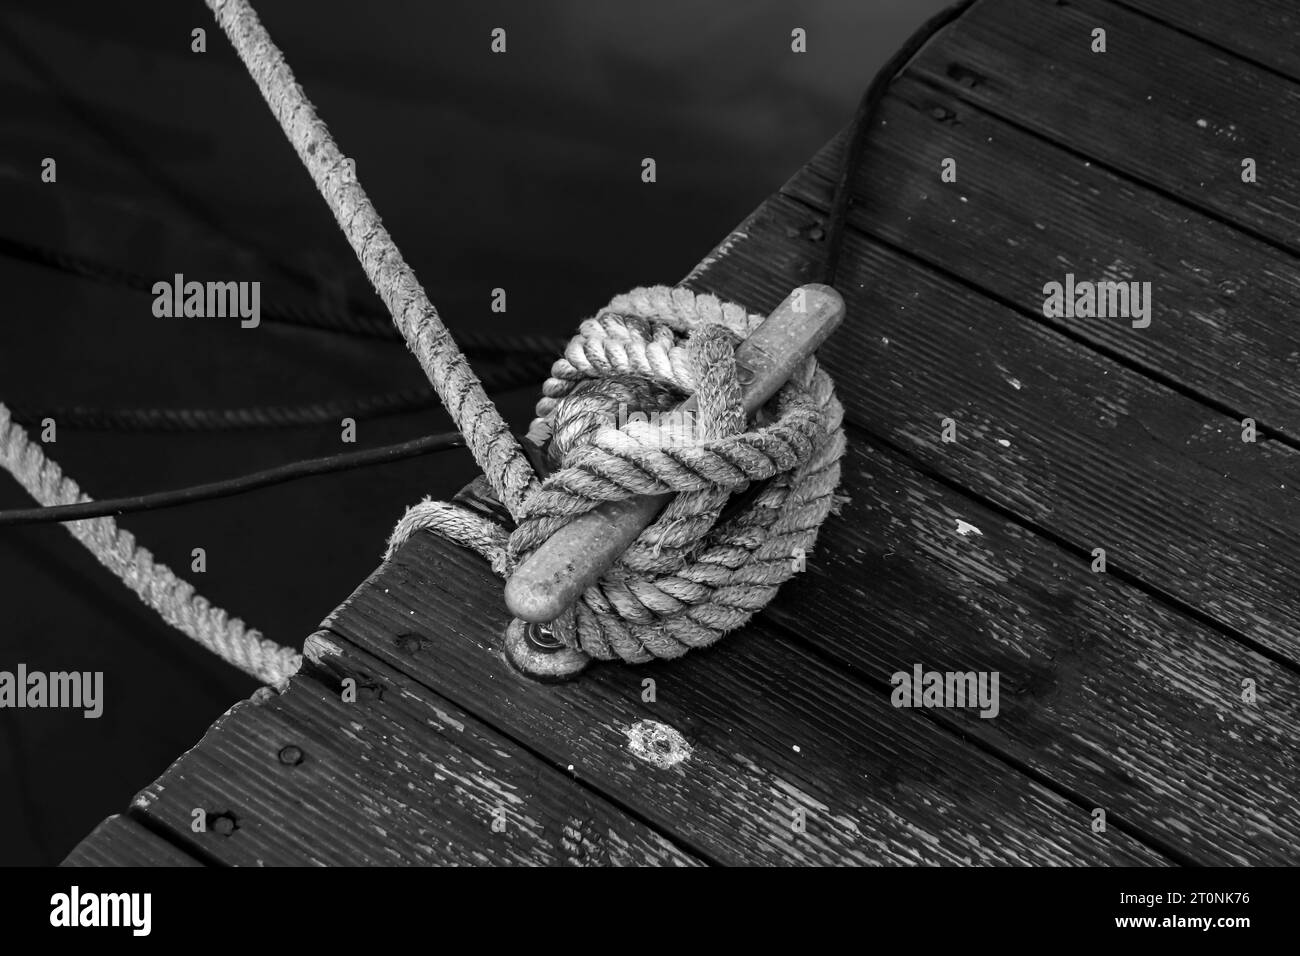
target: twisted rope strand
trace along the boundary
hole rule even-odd
[[[530,434],[551,437],[548,455],[558,467],[527,498],[513,533],[455,506],[425,501],[409,511],[390,539],[389,556],[415,530],[430,530],[484,555],[503,577],[558,529],[603,502],[639,494],[676,493],[659,517],[552,628],[561,641],[594,657],[635,663],[679,656],[745,624],[803,564],[824,519],[842,499],[836,496],[844,447],[842,411],[829,376],[810,358],[747,431],[733,347],[763,320],[740,306],[680,288],[654,287],[616,297],[598,317],[583,322],[544,386]],[[624,411],[666,411],[687,394],[695,395],[699,408],[692,422],[619,420]],[[717,523],[733,492],[772,478],[736,515]]]
[[[64,523],[64,527],[102,564],[120,579],[167,622],[231,664],[269,685],[281,686],[297,671],[302,659],[296,651],[274,643],[212,605],[164,565],[155,561],[149,551],[137,545],[131,533],[119,529],[112,518],[104,517]],[[0,462],[38,502],[47,507],[91,501],[27,435],[25,431],[11,421],[9,410],[0,402]]]
[[[483,390],[332,139],[246,0],[206,0],[329,206],[371,281],[517,526],[513,533],[465,509],[427,499],[408,511],[392,532],[388,556],[417,530],[430,530],[481,552],[502,576],[558,527],[600,502],[671,489],[674,499],[606,574],[552,625],[563,642],[594,657],[638,662],[678,656],[744,624],[796,570],[815,542],[820,524],[842,499],[836,496],[844,447],[843,412],[828,375],[810,357],[777,396],[775,420],[746,431],[734,358],[727,350],[760,321],[740,306],[682,288],[652,287],[617,297],[599,318],[584,323],[545,384],[529,436],[549,445],[561,469],[539,485],[530,463]],[[210,607],[105,517],[68,524],[69,530],[170,621],[241,667],[279,684],[295,670],[299,659]],[[867,122],[895,75],[928,38],[972,2],[964,0],[932,19],[878,73],[859,107],[829,219],[832,233],[823,275],[834,284],[849,204],[849,179],[864,146]],[[0,404],[0,461],[42,502],[88,501],[30,441]],[[612,398],[634,399],[638,410],[665,408],[672,391],[695,394],[699,408],[698,431],[688,436],[608,421]],[[717,523],[733,490],[746,499],[736,515]]]
[[[231,42],[330,209],[379,296],[446,407],[499,498],[512,515],[520,514],[525,497],[536,487],[536,478],[523,452],[466,361],[355,176],[355,166],[341,152],[247,0],[205,0]]]
[[[366,338],[399,341],[403,338],[388,316],[374,311],[362,304],[347,301],[328,308],[312,308],[292,303],[262,303],[260,314],[261,321],[297,325],[317,330]],[[0,254],[99,282],[150,294],[157,279],[111,264],[63,250],[50,248],[23,240],[0,237]],[[507,332],[480,332],[467,327],[456,330],[457,341],[467,351],[538,353],[551,354],[565,346],[567,339],[538,334]]]
[[[46,418],[51,418],[60,426],[74,429],[161,432],[255,430],[337,425],[345,416],[360,421],[436,409],[440,399],[428,385],[377,394],[299,404],[270,405],[224,408],[108,408],[73,406],[10,409],[13,420],[29,427],[37,426]],[[481,376],[485,387],[494,392],[512,390],[534,382],[550,363],[531,358],[503,365],[488,365]]]
[[[559,467],[542,483],[464,359],[332,139],[246,0],[207,0],[347,237],[363,267],[517,527],[506,539],[501,528],[460,508],[426,500],[408,511],[389,539],[390,554],[415,530],[430,530],[481,552],[504,575],[559,527],[602,503],[639,494],[675,492],[672,502],[617,563],[551,626],[563,643],[598,658],[638,662],[678,656],[744,624],[800,566],[834,500],[843,448],[842,413],[829,378],[810,357],[777,396],[773,419],[746,431],[733,347],[763,320],[740,306],[682,288],[640,288],[614,300],[603,316],[584,324],[547,381],[528,437],[550,441],[549,455]],[[688,437],[628,428],[611,406],[662,409],[669,397],[693,393],[697,399],[699,433]],[[769,479],[751,502],[721,525],[715,526],[731,493]]]

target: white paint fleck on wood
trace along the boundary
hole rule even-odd
[[[628,749],[636,757],[660,769],[668,769],[690,759],[692,748],[683,735],[670,726],[651,720],[640,720],[625,731],[628,741]]]

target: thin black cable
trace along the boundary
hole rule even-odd
[[[441,408],[439,399],[431,386],[426,385],[373,395],[288,405],[262,405],[238,408],[106,408],[91,406],[69,406],[40,408],[19,406],[11,409],[11,418],[23,425],[35,428],[48,417],[62,428],[108,431],[141,432],[198,432],[305,427],[336,423],[343,417],[352,417],[358,421]],[[496,393],[535,384],[551,369],[552,359],[540,356],[531,356],[495,365],[481,366],[477,371],[486,391]]]
[[[108,408],[76,405],[39,408],[18,407],[11,410],[11,417],[18,423],[36,429],[46,418],[54,421],[59,428],[94,431],[147,432],[201,432],[295,428],[337,423],[347,416],[359,421],[438,407],[440,402],[431,387],[426,386],[349,399],[343,399],[288,405],[265,405],[225,408]]]
[[[234,478],[156,493],[64,505],[0,511],[0,526],[9,526],[61,522],[165,508],[246,493],[263,487],[354,468],[388,463],[426,454],[464,446],[464,438],[455,431],[395,444],[292,463]]]
[[[872,118],[894,79],[929,40],[940,30],[955,20],[971,6],[974,0],[960,0],[926,20],[891,57],[876,74],[861,98],[852,121],[848,146],[842,159],[827,226],[827,245],[821,282],[835,286],[845,236],[848,212],[852,199],[852,181],[854,173],[861,165]]]
[[[380,448],[294,463],[239,478],[148,495],[55,507],[0,511],[0,526],[64,521],[159,508],[232,495],[291,480],[414,456],[464,444],[459,434],[451,433]],[[852,122],[848,147],[844,154],[828,220],[827,251],[822,270],[822,282],[834,286],[837,277],[846,228],[853,173],[861,163],[871,119],[888,90],[890,83],[934,34],[960,16],[975,0],[961,0],[925,21],[875,75],[859,103]],[[722,522],[748,504],[767,483],[763,482],[732,498],[718,520]],[[411,396],[400,401],[424,402],[428,396]],[[67,260],[50,263],[68,269]],[[191,415],[198,412],[222,410],[190,410]],[[256,412],[257,408],[240,411]]]
[[[396,342],[402,341],[402,336],[388,315],[350,300],[333,309],[325,310],[292,304],[263,303],[259,315],[263,321],[293,325],[314,330]],[[131,270],[72,253],[13,238],[0,237],[0,254],[10,258],[133,291],[151,294],[157,280]],[[452,330],[457,342],[468,352],[501,353],[558,354],[569,340],[563,337],[522,333],[481,332],[461,327]]]
[[[77,94],[74,89],[12,30],[4,20],[0,20],[0,45],[8,48],[13,57],[48,88],[55,101],[108,147],[133,166],[155,186],[161,194],[192,220],[241,250],[250,251],[274,270],[307,288],[311,287],[311,279],[299,269],[273,255],[268,245],[246,232],[238,234],[219,218],[209,205],[176,182],[128,135],[124,135],[103,117],[103,113]]]
[[[115,409],[87,406],[12,409],[14,420],[30,425],[50,417],[66,428],[126,431],[214,431],[303,427],[331,423],[346,415],[358,420],[418,412],[439,406],[431,387],[389,391],[352,399],[283,405],[260,405],[241,408],[181,409],[152,407]],[[568,339],[546,335],[485,333],[460,329],[453,334],[469,355],[493,355],[495,364],[481,364],[477,372],[487,391],[504,391],[532,383],[548,374],[555,356],[562,352]],[[0,237],[0,255],[140,292],[151,292],[154,280],[124,268],[15,239]],[[364,311],[322,311],[296,306],[266,304],[260,314],[267,321],[371,339],[401,341],[401,335],[388,318]]]
[[[820,281],[831,286],[836,284],[852,197],[852,184],[854,173],[861,165],[872,120],[893,81],[927,42],[939,31],[965,12],[975,0],[960,0],[925,21],[886,62],[875,75],[860,100],[850,125],[849,140],[841,161],[826,230],[826,251]],[[774,479],[769,478],[754,484],[730,498],[715,524],[721,525],[749,507]]]

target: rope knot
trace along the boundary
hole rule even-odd
[[[664,374],[635,369],[627,357],[626,346],[644,344],[645,337],[617,343],[617,360],[583,376],[568,396],[545,402],[550,414],[540,420],[543,427],[553,427],[558,440],[552,440],[553,460],[560,468],[581,466],[590,456],[581,454],[587,446],[626,460],[645,460],[666,449],[679,450],[739,434],[746,429],[734,352],[739,337],[718,325],[707,325],[691,331],[685,347],[686,363]]]
[[[506,545],[506,563],[512,567],[571,519],[605,502],[645,494],[675,494],[656,522],[645,530],[611,570],[551,627],[560,640],[597,658],[638,662],[678,656],[746,623],[804,563],[822,521],[832,507],[844,445],[841,408],[828,375],[811,358],[748,425],[734,347],[764,319],[732,303],[680,288],[652,287],[617,296],[603,312],[583,322],[544,385],[528,438],[546,445],[552,473],[524,499],[519,523]],[[718,522],[732,495],[766,482],[741,511]]]

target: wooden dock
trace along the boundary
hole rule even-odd
[[[931,41],[891,88],[858,169],[841,283],[849,317],[823,356],[848,411],[842,512],[828,519],[808,566],[748,628],[672,663],[594,666],[570,684],[538,685],[504,663],[501,582],[477,556],[420,534],[358,588],[306,642],[307,663],[286,691],[238,703],[121,814],[106,821],[69,856],[68,864],[665,864],[1294,864],[1300,861],[1300,572],[1300,280],[1300,14],[1281,0],[982,0]],[[841,135],[723,240],[685,283],[764,312],[818,272]],[[998,673],[999,710],[894,707],[892,676],[914,669]],[[1044,286],[1067,279],[1151,283],[1149,326],[1127,317],[1046,317]],[[672,727],[686,746],[646,750],[640,729]]]

